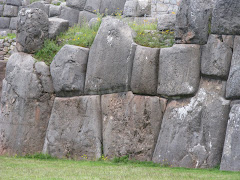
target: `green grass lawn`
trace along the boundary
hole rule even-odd
[[[120,180],[129,179],[139,180],[144,179],[152,179],[165,180],[174,179],[178,180],[185,179],[203,179],[210,180],[214,179],[219,180],[240,180],[240,172],[225,172],[214,169],[207,170],[199,169],[172,168],[168,167],[161,167],[148,163],[137,164],[131,163],[115,163],[107,161],[98,161],[94,162],[88,161],[79,161],[67,160],[51,159],[47,160],[35,159],[20,158],[8,157],[0,157],[0,179],[16,179],[18,180],[27,179],[82,179],[80,180],[88,179],[94,180],[101,179],[107,179],[111,180],[122,179]]]

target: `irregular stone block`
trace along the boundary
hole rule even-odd
[[[101,1],[103,0],[87,0],[85,5],[84,10],[91,12],[92,12],[96,13],[100,11]]]
[[[18,6],[22,6],[22,0],[5,0],[5,3],[9,5]]]
[[[202,50],[201,65],[201,70],[202,74],[210,76],[221,77],[219,78],[227,79],[229,72],[231,63],[233,47],[233,36],[232,36],[211,35],[210,34],[207,44],[203,46]]]
[[[48,6],[42,2],[40,2],[38,1],[33,3],[27,6],[30,8],[36,8],[40,9],[46,13],[48,16],[49,14],[49,6]]]
[[[178,101],[173,100],[168,103],[164,116],[159,136],[152,160],[156,163],[166,164],[177,167],[198,168],[210,168],[220,164],[221,159],[229,111],[230,101],[225,100],[224,97],[225,82],[214,80],[203,79],[199,90],[195,97],[188,99],[176,100]]]
[[[229,171],[240,171],[240,150],[239,152],[240,146],[240,140],[239,136],[240,132],[240,105],[238,104],[236,104],[232,106],[229,117],[228,124],[227,128],[226,135],[223,152],[220,169],[222,170]]]
[[[118,13],[123,12],[124,8],[124,7],[126,0],[102,0],[101,2],[100,9],[100,13],[105,13],[107,10],[107,14],[110,15],[112,15],[113,13],[113,15],[118,12]]]
[[[0,154],[19,155],[32,154],[42,151],[47,128],[48,123],[51,112],[54,97],[52,94],[48,94],[43,87],[41,79],[39,79],[37,74],[34,69],[35,59],[30,55],[19,53],[15,53],[9,58],[6,69],[6,77],[3,83],[0,117]],[[50,87],[50,84],[46,85]]]
[[[101,143],[102,139],[101,132],[101,113],[100,96],[80,96],[82,97],[66,98],[56,98],[54,104],[48,128],[44,146],[43,152],[59,158],[70,158],[82,160],[86,155],[87,159],[95,160],[101,157]]]
[[[89,55],[87,71],[85,87],[85,94],[100,94],[120,92],[125,92],[129,90],[133,59],[134,58],[135,50],[136,45],[133,44],[133,40],[132,35],[133,31],[127,24],[118,19],[107,17],[102,19],[102,23],[96,36],[90,51]]]
[[[30,53],[34,53],[38,50],[42,48],[45,39],[49,37],[48,36],[49,23],[47,14],[43,11],[39,9],[35,8],[33,9],[23,8],[19,13],[19,18],[17,24],[17,47],[18,51],[23,52]]]
[[[0,17],[0,28],[3,29],[8,29],[10,24],[10,18],[8,17]]]
[[[58,96],[75,96],[82,95],[84,91],[84,86],[86,73],[87,63],[88,59],[89,49],[77,46],[69,45],[65,45],[57,54],[54,58],[54,59],[50,66],[52,78],[53,78],[53,83],[55,91]]]
[[[239,98],[240,96],[240,90],[239,92],[240,86],[240,36],[236,36],[234,40],[234,45],[232,59],[231,66],[227,82],[226,93],[226,98],[230,99]]]
[[[190,95],[194,95],[198,89],[200,78],[200,56],[201,54],[199,45],[178,45],[174,45],[174,46],[170,48],[162,48],[160,51],[159,72],[158,81],[158,91],[157,89],[158,94],[166,96],[175,96]]]
[[[5,5],[4,4],[3,16],[8,17],[14,17],[18,16],[18,7],[17,6]]]
[[[214,4],[212,0],[182,0],[177,14],[175,32],[176,43],[201,44],[206,44],[208,39],[210,19],[212,11],[213,5]]]
[[[176,15],[172,14],[164,14],[159,16],[158,15],[157,21],[158,21],[157,25],[157,29],[161,31],[162,30],[173,30],[175,27],[176,19]]]
[[[58,6],[50,4],[49,9],[49,17],[59,16],[61,13],[61,6]]]
[[[66,0],[66,4],[68,7],[75,8],[81,11],[84,9],[85,5],[87,0]]]
[[[240,29],[239,31],[240,23],[240,14],[239,10],[240,8],[240,4],[238,0],[217,0],[213,10],[212,20],[211,31],[214,34],[233,35],[240,35]]]
[[[17,28],[17,25],[18,17],[12,17],[10,21],[9,29],[14,30],[18,29]]]
[[[68,30],[69,25],[69,21],[59,18],[53,17],[51,18],[49,18],[49,38],[51,39],[55,39],[59,34]]]
[[[131,82],[131,89],[134,93],[139,94],[152,95],[156,95],[157,93],[158,75],[159,63],[159,59],[160,49],[158,48],[152,48],[140,46],[138,45],[136,49],[134,61],[133,66]]]
[[[69,21],[69,24],[71,27],[78,23],[79,14],[80,10],[79,12],[78,10],[63,6],[62,5],[61,13],[62,14],[58,17]]]
[[[7,61],[2,61],[1,59],[0,64],[0,97],[1,99],[2,89],[2,84],[4,77],[5,79],[5,74]]]
[[[127,0],[124,6],[124,8],[123,15],[127,17],[139,17],[144,16],[151,15],[151,1],[149,0]]]
[[[111,158],[118,156],[130,155],[130,158],[132,158],[143,161],[149,161],[152,159],[152,155],[160,128],[166,101],[157,97],[143,96],[134,96],[131,91],[127,93],[111,94],[107,95],[103,95],[101,99],[102,104],[103,120],[103,145],[104,155]]]
[[[84,23],[88,23],[92,18],[97,18],[97,15],[93,13],[91,13],[87,11],[81,11],[79,14],[78,24],[83,25]]]

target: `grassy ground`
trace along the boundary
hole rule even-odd
[[[98,161],[94,162],[88,161],[80,161],[66,160],[50,159],[46,160],[36,159],[19,158],[9,157],[0,157],[0,179],[16,179],[18,180],[27,179],[82,179],[80,180],[88,179],[94,180],[101,179],[115,180],[119,179],[123,180],[126,179],[141,180],[142,179],[146,180],[155,179],[167,180],[172,179],[180,180],[185,179],[190,180],[194,179],[219,180],[240,180],[240,172],[223,172],[216,169],[207,170],[199,169],[169,168],[171,167],[154,167],[153,165],[144,163],[140,164],[128,163],[127,164],[121,163],[115,163],[107,161]]]

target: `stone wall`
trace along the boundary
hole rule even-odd
[[[168,14],[173,13],[171,12],[177,13],[179,5],[180,5],[181,0],[152,0],[151,3],[151,15],[154,16],[155,16],[163,14]]]

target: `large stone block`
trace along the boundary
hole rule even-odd
[[[166,96],[177,96],[190,95],[194,95],[198,89],[200,78],[200,56],[201,54],[199,45],[178,45],[174,45],[174,46],[170,48],[162,48],[160,51],[159,72],[158,81],[158,94]]]
[[[108,15],[110,15],[114,14],[118,12],[123,12],[124,8],[124,7],[126,0],[102,0],[101,2],[100,9],[100,13],[105,13],[107,10]]]
[[[51,18],[49,18],[49,38],[51,39],[55,39],[59,34],[64,32],[68,30],[69,25],[69,21],[59,18],[53,17]]]
[[[173,30],[175,27],[176,19],[176,15],[174,14],[162,14],[164,15],[159,15],[157,18],[157,29],[161,31],[162,30]]]
[[[157,93],[158,75],[159,63],[159,59],[160,49],[158,48],[152,48],[140,46],[138,45],[136,49],[133,67],[131,82],[131,89],[134,93],[139,94],[152,95],[156,95]]]
[[[27,8],[23,8],[19,13],[19,18],[17,24],[17,47],[18,51],[23,52],[30,53],[34,53],[38,50],[42,48],[44,41],[48,36],[49,22],[47,14],[43,11],[39,9],[36,8],[32,9]]]
[[[22,0],[5,0],[5,3],[9,5],[18,6],[22,6]]]
[[[91,12],[92,12],[96,13],[100,11],[101,1],[103,0],[87,0],[85,5],[84,10]]]
[[[5,77],[6,65],[7,61],[0,61],[0,97],[1,99],[2,89],[2,84],[3,80]]]
[[[3,15],[4,5],[1,5],[0,3],[0,17],[4,16]]]
[[[102,104],[103,120],[103,145],[104,155],[110,158],[117,156],[131,155],[129,157],[135,159],[145,161],[149,161],[152,159],[152,155],[160,128],[161,124],[166,101],[157,97],[143,96],[133,95],[131,91],[127,93],[111,94],[107,95],[103,95],[101,99]]]
[[[227,82],[226,93],[226,98],[230,99],[239,98],[240,98],[240,90],[239,92],[240,86],[240,36],[236,36],[234,40],[234,45],[232,59],[231,66]]]
[[[38,2],[34,2],[31,4],[27,6],[30,8],[36,8],[40,9],[46,13],[48,16],[49,14],[49,6],[45,4],[42,2],[36,1]]]
[[[81,11],[84,9],[85,5],[87,0],[66,0],[66,4],[68,7],[75,8]]]
[[[71,27],[78,23],[79,13],[80,11],[75,9],[63,6],[61,10],[61,13],[59,17],[60,18],[64,19],[69,21],[69,24]]]
[[[208,39],[210,19],[212,11],[213,5],[213,1],[211,0],[182,0],[176,17],[177,17],[176,21],[175,32],[176,42],[178,43],[199,44],[206,44]]]
[[[57,6],[52,4],[50,4],[49,9],[49,17],[59,16],[61,13],[61,9],[62,7],[61,6]]]
[[[46,133],[47,127],[51,112],[54,96],[45,91],[42,80],[38,77],[43,75],[39,74],[35,71],[35,62],[36,60],[29,55],[21,53],[15,53],[8,60],[6,71],[6,77],[3,83],[0,117],[0,154],[20,155],[31,154],[42,151]],[[46,84],[46,86],[51,86],[51,84]]]
[[[201,70],[202,74],[209,76],[212,76],[220,78],[227,79],[229,72],[231,63],[233,47],[233,36],[232,36],[211,35],[210,34],[207,44],[203,46],[202,50],[201,65]]]
[[[8,17],[14,17],[18,16],[18,7],[17,6],[5,5],[4,4],[3,16]]]
[[[58,96],[75,96],[82,95],[84,91],[85,78],[88,59],[89,49],[77,46],[69,45],[65,45],[57,54],[52,62],[50,67],[55,91]]]
[[[18,29],[17,28],[17,25],[18,17],[12,17],[10,21],[9,29],[14,30]]]
[[[91,13],[87,11],[81,11],[79,14],[78,24],[83,25],[84,23],[88,23],[92,18],[97,18],[97,15],[93,13]]]
[[[10,18],[8,17],[0,17],[0,29],[8,29],[10,24]]]
[[[127,0],[124,6],[124,8],[123,15],[127,17],[138,17],[151,15],[151,1],[149,0]]]
[[[97,35],[90,50],[87,71],[85,87],[85,94],[99,94],[119,92],[125,92],[129,90],[133,59],[134,58],[135,50],[136,45],[133,44],[133,40],[132,35],[133,31],[127,24],[118,19],[107,17],[103,19]]]
[[[214,80],[203,79],[199,91],[195,97],[188,99],[176,100],[178,101],[173,100],[168,103],[163,119],[161,129],[153,157],[153,161],[157,163],[167,164],[178,167],[197,168],[210,168],[220,164],[228,118],[230,101],[225,100],[224,97],[225,82]]]
[[[240,5],[239,0],[217,0],[213,10],[212,20],[211,31],[214,34],[233,35],[240,35],[240,13],[239,8],[240,10]]]
[[[91,160],[95,160],[101,157],[101,140],[102,142],[101,127],[102,121],[101,117],[101,113],[100,96],[80,96],[82,97],[66,98],[56,98],[54,104],[51,116],[49,123],[46,137],[43,152],[59,158],[71,158],[80,160],[86,157]]]
[[[227,128],[226,135],[223,152],[220,169],[222,170],[229,171],[240,171],[240,153],[239,148],[240,150],[240,137],[239,139],[240,131],[240,104],[234,104],[231,109],[229,117],[228,124]]]

